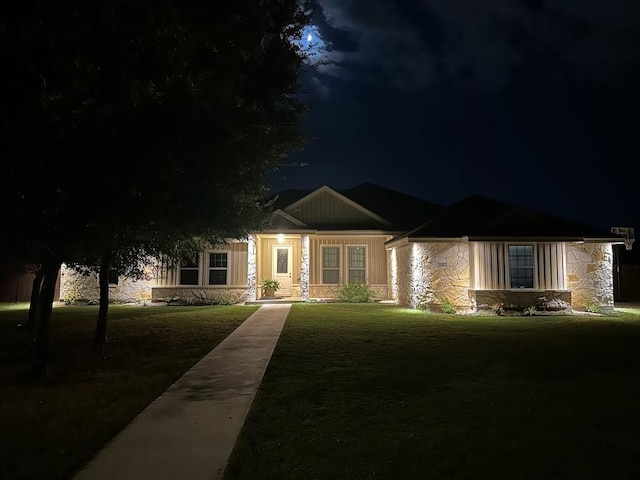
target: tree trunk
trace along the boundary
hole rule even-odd
[[[94,338],[94,344],[100,346],[106,345],[107,339],[107,319],[109,299],[109,274],[111,266],[111,253],[105,253],[102,258],[99,275],[99,280],[100,296],[98,317],[96,327]]]
[[[46,261],[42,266],[42,282],[37,302],[37,312],[35,316],[35,320],[33,342],[33,347],[31,359],[31,371],[36,378],[41,378],[47,375],[48,369],[49,339],[50,327],[50,322],[57,278],[61,265],[61,261],[55,260]]]
[[[34,334],[36,321],[38,313],[38,302],[42,285],[43,275],[43,271],[41,267],[34,271],[34,277],[32,285],[32,289],[30,299],[30,305],[27,324],[27,332],[31,340]]]

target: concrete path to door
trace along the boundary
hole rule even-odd
[[[153,402],[74,476],[72,480],[137,480],[148,478],[155,480],[183,479],[196,480],[221,479],[229,457],[264,374],[292,304],[264,304],[224,340]]]

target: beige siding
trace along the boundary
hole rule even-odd
[[[231,243],[224,250],[229,250],[229,285],[234,286],[243,286],[247,285],[248,253],[248,243]]]
[[[305,223],[314,224],[334,224],[357,223],[370,223],[374,220],[368,215],[341,200],[335,196],[327,192],[323,192],[301,204],[286,212]]]
[[[388,280],[387,271],[387,252],[383,243],[391,237],[388,236],[317,236],[310,236],[310,284],[315,285],[322,284],[322,245],[336,245],[341,247],[341,281],[346,282],[346,274],[347,246],[352,245],[359,245],[366,246],[366,271],[367,283],[374,285],[387,284]]]
[[[281,244],[276,237],[259,235],[258,236],[257,242],[258,254],[257,283],[260,284],[264,279],[272,277],[273,267],[273,247],[276,245],[292,246],[292,284],[296,285],[300,283],[301,247],[301,241],[299,236],[286,237]]]

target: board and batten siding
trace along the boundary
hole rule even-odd
[[[372,218],[368,215],[333,195],[323,192],[303,203],[287,211],[292,216],[307,224],[321,224],[372,223]]]
[[[322,283],[322,246],[341,246],[341,279],[344,281],[346,274],[346,247],[350,245],[359,246],[366,246],[366,269],[367,283],[374,285],[385,285],[388,283],[387,268],[387,252],[384,244],[391,236],[357,236],[310,236],[310,283],[313,285],[318,285]]]
[[[301,241],[299,237],[285,238],[283,242],[279,242],[276,237],[267,237],[259,234],[257,243],[258,253],[257,280],[259,284],[262,280],[273,277],[273,246],[292,246],[292,284],[299,284],[301,273]]]
[[[248,243],[242,242],[237,243],[230,243],[227,247],[219,249],[229,251],[229,285],[234,286],[243,286],[247,285],[248,279]]]
[[[493,243],[475,242],[470,244],[470,288],[478,290],[489,290],[510,289],[510,278],[508,262],[509,256],[508,245],[532,245],[534,254],[534,289],[547,290],[566,290],[565,280],[566,276],[566,248],[564,243]]]
[[[219,251],[224,252],[228,252],[228,286],[246,286],[248,279],[248,244],[245,242],[233,242],[226,245],[206,250],[200,257],[200,284],[206,282],[207,274],[205,267],[206,260],[205,255],[210,252]],[[161,286],[178,285],[178,268],[170,266],[169,262],[165,260],[159,266],[160,273],[157,285]]]

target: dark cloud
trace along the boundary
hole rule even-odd
[[[361,80],[387,82],[398,87],[426,87],[438,82],[455,82],[470,86],[499,89],[511,83],[513,71],[534,56],[547,56],[555,58],[558,68],[549,75],[574,75],[579,79],[600,82],[626,82],[638,66],[638,52],[640,48],[640,19],[637,1],[563,0],[548,2],[537,0],[506,1],[502,0],[457,0],[453,1],[413,0],[318,0],[317,18],[323,37],[331,41],[325,64],[318,69],[321,74]]]

